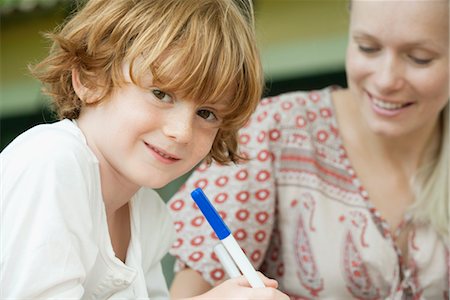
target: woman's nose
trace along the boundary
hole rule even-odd
[[[404,76],[404,68],[399,58],[395,56],[390,54],[386,54],[380,62],[376,69],[374,81],[375,81],[375,85],[380,92],[387,93],[401,89],[403,86],[405,81]]]

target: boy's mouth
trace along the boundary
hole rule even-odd
[[[146,146],[162,157],[166,159],[167,159],[171,160],[176,161],[181,159],[177,157],[176,156],[164,151],[165,150],[160,149],[145,142]]]

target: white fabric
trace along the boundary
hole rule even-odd
[[[139,298],[164,299],[168,298],[167,286],[161,269],[160,260],[166,253],[173,239],[172,223],[166,207],[156,192],[145,188],[140,189],[132,199],[130,208],[131,220],[131,238],[125,263],[116,258],[111,244],[101,192],[100,177],[98,161],[87,145],[83,134],[75,124],[67,119],[53,124],[36,126],[18,137],[0,154],[1,164],[1,282],[0,298],[21,299],[51,298],[58,299],[96,299],[119,298],[135,299]]]

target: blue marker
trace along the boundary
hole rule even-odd
[[[254,288],[265,287],[262,281],[244,253],[231,233],[231,232],[200,187],[191,192],[191,196],[213,229],[225,248],[249,283]],[[226,268],[232,268],[232,266],[223,266]]]

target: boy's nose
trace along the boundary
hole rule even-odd
[[[391,55],[387,55],[380,63],[381,64],[377,66],[377,70],[375,74],[375,84],[378,90],[385,93],[395,91],[403,87],[404,83],[404,74],[403,65],[398,61],[399,59]]]
[[[165,125],[163,127],[163,132],[165,135],[179,143],[187,143],[192,140],[193,134],[193,124],[195,116],[195,113],[188,109],[174,109],[167,119],[166,117]]]

